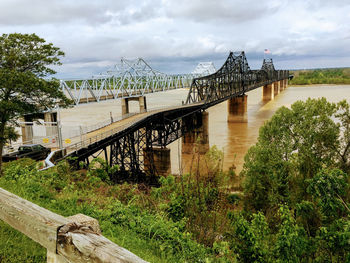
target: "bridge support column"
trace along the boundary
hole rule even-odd
[[[185,173],[190,173],[188,172],[197,173],[204,173],[207,166],[206,160],[204,156],[209,150],[209,128],[208,124],[209,116],[208,112],[202,112],[195,121],[202,125],[186,133],[182,138],[182,153],[181,157],[182,159],[181,164],[181,168],[180,172]],[[190,124],[193,122],[189,121],[188,123]]]
[[[122,116],[123,116],[129,113],[129,105],[128,101],[129,103],[129,98],[122,98]]]
[[[141,96],[140,95],[139,100],[140,113],[146,111],[147,111],[146,97],[145,96]]]
[[[201,122],[201,123],[200,127],[196,128],[189,132],[185,133],[182,139],[182,153],[185,154],[193,154],[195,147],[199,154],[205,154],[209,149],[209,113],[207,112],[202,112],[201,115],[197,121]]]
[[[158,175],[165,176],[169,175],[171,172],[171,166],[170,149],[168,148],[154,147],[151,149],[145,149],[143,150],[144,156],[144,169],[146,173],[149,172],[154,172]]]
[[[24,125],[25,124],[21,125],[22,142],[24,144],[31,144],[33,139],[33,129],[32,124],[28,124]]]
[[[268,85],[263,86],[263,100],[266,101],[273,99],[273,88],[272,84],[268,84]]]
[[[56,122],[57,120],[57,112],[47,112],[45,113],[44,114],[44,121],[47,122]]]
[[[276,97],[279,93],[279,82],[277,81],[273,83],[274,97]]]
[[[228,122],[239,123],[246,122],[248,121],[247,116],[247,95],[240,95],[242,96],[235,97],[228,100]]]
[[[284,90],[284,82],[285,81],[281,80],[279,81],[280,91],[280,92]]]
[[[288,79],[285,79],[284,82],[284,88],[286,89],[288,85]]]
[[[129,101],[138,101],[139,103],[140,113],[146,111],[147,111],[146,97],[144,96],[140,96],[138,97],[134,97],[122,98],[122,116],[126,115],[130,113],[129,108]]]
[[[25,144],[31,144],[33,141],[33,118],[27,116],[23,116],[25,117],[19,121],[24,122],[26,123],[22,124],[21,123],[21,127],[22,143]]]
[[[44,122],[48,122],[49,123],[45,124],[46,132],[46,136],[52,136],[57,134],[57,124],[54,123],[57,123],[57,112],[47,112],[45,113],[44,114]]]

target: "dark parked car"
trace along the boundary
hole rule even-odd
[[[37,160],[42,160],[46,158],[47,156],[51,151],[51,149],[45,147],[39,144],[29,144],[27,145],[23,145],[19,147],[17,152],[15,152],[8,154],[2,156],[3,161],[6,162],[16,160],[22,158],[29,158],[39,161]]]

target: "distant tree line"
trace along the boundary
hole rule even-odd
[[[350,84],[350,68],[341,68],[339,69],[324,69],[306,70],[290,71],[295,77],[288,83],[294,85],[300,85],[323,84]]]

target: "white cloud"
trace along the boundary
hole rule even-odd
[[[63,66],[58,69],[60,76],[89,76],[104,70],[115,63],[122,57],[132,58],[143,57],[158,70],[166,72],[191,72],[199,61],[214,61],[220,64],[224,61],[229,51],[245,50],[251,65],[260,65],[264,49],[269,48],[275,57],[274,62],[288,68],[299,67],[301,60],[304,67],[333,66],[338,62],[345,66],[350,50],[350,2],[346,0],[268,0],[264,1],[256,0],[145,0],[141,1],[133,0],[86,0],[53,0],[49,1],[39,0],[0,0],[0,28],[3,33],[19,32],[26,33],[35,33],[58,46],[66,53]],[[217,69],[222,65],[217,64]]]
[[[169,0],[163,1],[167,13],[170,17],[177,18],[184,18],[195,21],[206,23],[212,21],[224,21],[238,23],[243,23],[250,20],[255,20],[264,16],[267,16],[276,11],[277,11],[280,5],[279,1],[272,1],[238,0],[234,1],[226,0],[219,0],[215,1],[205,0],[190,0],[192,1],[182,0],[175,1]]]

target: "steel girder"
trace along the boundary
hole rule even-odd
[[[150,120],[143,126],[138,127],[133,131],[127,133],[110,144],[110,166],[117,165],[120,167],[120,171],[125,172],[137,173],[145,171],[145,151],[151,151],[155,147],[159,147],[163,148],[180,138],[187,132],[199,127],[201,123],[200,111],[187,113],[183,116],[177,113],[169,116],[162,114]],[[154,161],[152,155],[147,155],[148,161],[148,173],[157,174],[157,170],[154,165]]]
[[[168,112],[164,112],[154,115],[143,121],[119,133],[97,142],[70,154],[71,157],[76,157],[75,163],[84,162],[87,166],[89,163],[89,157],[94,157],[104,152],[105,159],[110,166],[119,165],[119,174],[139,174],[145,171],[145,151],[152,151],[153,147],[159,147],[163,148],[181,137],[187,132],[199,127],[202,119],[200,114],[202,107],[195,107],[193,108],[172,110]],[[147,171],[151,174],[158,174],[151,154],[147,156]]]
[[[275,70],[272,59],[268,60],[264,59],[262,67],[260,70],[251,70],[249,66],[244,52],[243,51],[239,53],[230,52],[229,56],[223,66],[216,72],[210,75],[193,79],[187,99],[185,104],[197,103],[195,102],[217,103],[231,97],[241,95],[250,90],[280,80],[289,78],[289,72],[285,70]]]
[[[76,80],[60,80],[60,87],[67,96],[74,101],[76,105],[81,103],[96,102],[101,100],[122,98],[139,96],[144,94],[180,88],[189,87],[194,77],[202,76],[199,74],[184,74],[170,75],[162,73],[152,69],[150,65],[141,58],[134,60],[128,60],[122,58],[120,63],[114,66],[113,70],[107,72],[107,73],[94,76],[90,79]]]

